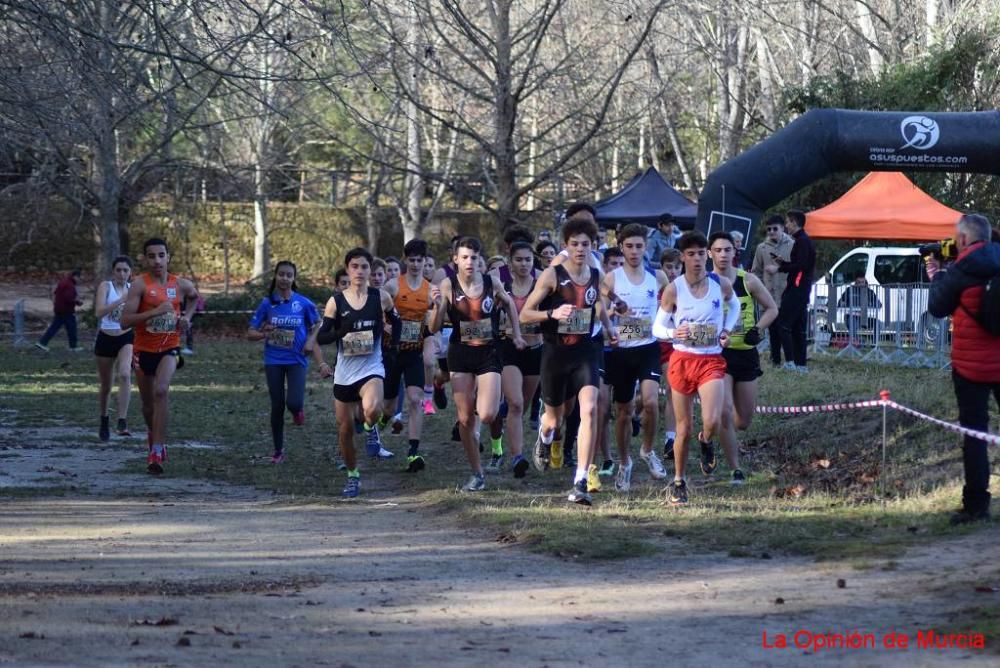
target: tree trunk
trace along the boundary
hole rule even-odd
[[[496,80],[494,84],[494,140],[493,149],[495,164],[494,180],[497,203],[497,229],[502,234],[506,227],[516,222],[518,207],[518,185],[516,179],[516,152],[514,138],[517,111],[512,86],[512,47],[510,27],[510,3],[497,3],[495,19],[496,59]]]
[[[254,256],[253,274],[256,278],[266,273],[270,266],[268,230],[268,220],[266,182],[266,174],[259,160],[254,169],[254,183],[255,187],[254,206]]]
[[[114,260],[120,253],[120,237],[119,210],[122,192],[122,186],[115,156],[112,137],[107,135],[108,141],[97,147],[97,152],[94,163],[94,177],[98,192],[97,213],[97,225],[100,249],[95,269],[101,277],[110,275]]]
[[[404,243],[420,235],[422,226],[420,202],[423,189],[422,167],[420,137],[419,113],[417,101],[419,96],[419,64],[414,61],[411,65],[411,80],[413,88],[406,101],[407,145],[406,175],[404,179],[406,202],[405,214],[400,217],[404,233]],[[410,38],[415,44],[419,37],[419,24],[415,4],[411,10]]]

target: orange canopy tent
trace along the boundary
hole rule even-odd
[[[840,198],[828,205],[807,214],[806,232],[813,238],[866,239],[924,241],[951,237],[961,213],[940,203],[922,191],[900,172],[871,172]]]

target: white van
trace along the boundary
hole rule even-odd
[[[869,309],[867,320],[874,322],[882,335],[894,334],[898,331],[936,338],[940,321],[927,314],[928,283],[922,258],[916,247],[864,247],[849,251],[836,262],[829,271],[814,284],[811,305],[818,329],[834,333],[846,332],[848,327],[847,291],[858,276],[863,275],[877,297],[876,304]]]

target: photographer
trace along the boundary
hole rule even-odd
[[[986,217],[976,214],[965,214],[957,222],[955,238],[958,254],[954,261],[943,266],[941,258],[936,257],[926,260],[927,275],[931,281],[928,310],[935,317],[953,316],[952,373],[961,426],[981,432],[988,431],[990,393],[1000,402],[1000,337],[992,336],[977,321],[986,282],[1000,271],[1000,244],[990,242],[991,228]],[[990,468],[986,442],[969,436],[964,436],[963,457],[965,480],[961,510],[951,517],[952,524],[961,524],[989,519],[990,495],[988,491]]]

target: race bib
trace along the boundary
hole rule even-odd
[[[403,343],[418,343],[421,338],[422,322],[419,321],[403,320],[402,325],[400,340]]]
[[[158,315],[150,319],[146,323],[146,329],[148,333],[163,334],[174,333],[177,328],[177,320],[174,311]]]
[[[491,319],[482,319],[473,321],[462,321],[460,324],[460,339],[463,344],[480,345],[487,344],[493,340],[493,329]]]
[[[283,329],[275,329],[268,333],[267,344],[273,347],[284,349],[292,349],[294,345],[295,335],[295,330]]]
[[[371,330],[366,330],[348,333],[342,340],[342,354],[346,357],[369,355],[373,353],[374,349],[374,332]]]
[[[707,323],[688,323],[689,331],[687,339],[684,343],[692,347],[713,347],[719,345],[719,337],[718,330],[715,324]]]
[[[619,317],[618,334],[620,340],[625,341],[636,341],[652,338],[652,324],[648,319],[635,317]]]
[[[119,322],[123,313],[124,307],[124,303],[117,306],[111,313],[109,317],[112,321]]]
[[[557,330],[559,334],[586,335],[591,335],[592,317],[592,308],[580,309],[574,308],[569,318],[559,323]]]

